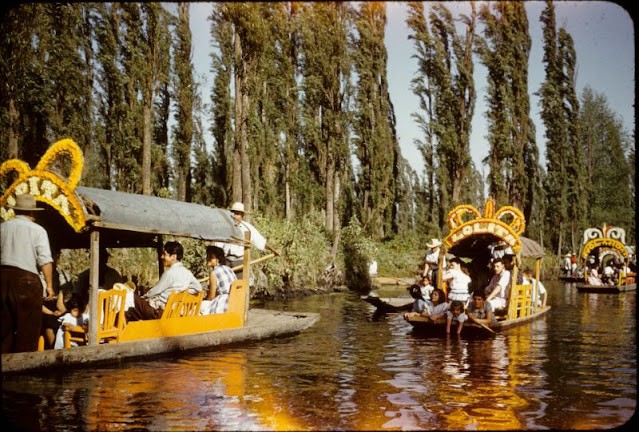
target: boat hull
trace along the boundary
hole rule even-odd
[[[636,291],[636,283],[631,284],[619,285],[610,286],[608,285],[599,285],[577,284],[576,288],[579,292],[598,293],[617,293],[631,291]]]
[[[576,283],[584,281],[584,277],[572,276],[562,276],[559,278],[562,282],[571,283]]]
[[[411,311],[414,301],[413,297],[397,297],[385,298],[369,295],[361,297],[363,300],[376,307],[378,312],[387,313],[394,313]]]
[[[461,333],[461,337],[488,337],[504,331],[530,322],[538,319],[550,312],[551,306],[546,306],[532,314],[521,318],[507,319],[498,321],[489,326],[492,331],[474,323],[465,323]],[[407,320],[413,327],[413,333],[426,336],[441,336],[446,335],[446,323],[443,318],[434,322],[428,318],[422,317],[414,317]]]
[[[83,346],[73,348],[6,354],[2,354],[2,372],[7,373],[54,368],[63,365],[92,365],[116,363],[123,359],[137,358],[163,354],[205,349],[243,342],[249,342],[299,333],[310,327],[320,319],[319,313],[305,313],[287,312],[258,309],[251,309],[248,314],[248,319],[244,327],[232,329],[210,331],[183,335],[126,342]]]

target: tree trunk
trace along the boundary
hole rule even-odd
[[[16,132],[19,114],[15,107],[15,100],[12,98],[10,98],[9,103],[8,122],[9,120],[8,133],[8,155],[7,155],[9,159],[15,159],[19,158],[18,149],[18,136]]]
[[[142,158],[142,195],[151,195],[151,154],[152,132],[152,97],[149,95],[144,103],[143,112],[143,135]]]
[[[234,30],[234,42],[235,66],[234,70],[235,86],[235,96],[234,100],[235,108],[235,144],[233,147],[232,195],[233,201],[242,201],[242,177],[241,172],[242,168],[241,157],[241,146],[242,140],[241,136],[244,122],[243,119],[243,100],[242,96],[243,84],[243,80],[242,75],[239,69],[241,62],[242,53],[240,35]]]

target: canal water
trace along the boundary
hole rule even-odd
[[[574,285],[548,282],[550,314],[539,320],[485,340],[426,338],[415,335],[399,314],[377,316],[373,308],[353,293],[339,293],[260,305],[272,309],[320,312],[321,320],[307,331],[295,336],[217,350],[170,357],[157,357],[96,369],[63,368],[55,372],[2,377],[2,414],[13,430],[95,431],[128,430],[174,431],[225,430],[457,430],[606,429],[629,424],[635,413],[637,400],[636,293],[602,294],[577,293]],[[406,294],[404,287],[383,289],[382,295]]]

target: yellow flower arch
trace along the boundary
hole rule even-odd
[[[80,232],[84,227],[86,223],[84,208],[75,192],[81,176],[84,163],[82,149],[71,139],[67,138],[56,142],[46,152],[33,170],[23,161],[16,159],[7,160],[0,165],[0,179],[15,171],[17,178],[7,188],[0,199],[0,216],[4,221],[14,217],[14,211],[7,205],[15,205],[15,196],[27,193],[34,195],[36,200],[46,203],[57,210],[76,232]],[[69,156],[72,164],[67,179],[52,170],[55,162],[65,155]]]
[[[447,220],[447,224],[450,228],[450,232],[444,241],[446,248],[450,247],[461,240],[469,236],[482,233],[490,233],[504,240],[513,250],[516,254],[521,248],[521,242],[519,237],[525,229],[525,218],[522,212],[518,209],[512,206],[504,206],[495,211],[495,199],[489,198],[486,202],[483,213],[471,205],[459,205],[449,212]]]

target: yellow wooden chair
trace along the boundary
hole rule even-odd
[[[188,292],[188,289],[180,292],[172,292],[168,299],[163,313],[161,319],[167,319],[190,316],[198,316],[199,314],[204,292],[202,291],[195,295]]]
[[[125,314],[126,291],[117,289],[112,289],[105,291],[100,291],[98,295],[98,332],[97,337],[98,341],[111,342],[117,342],[120,334],[126,323]],[[88,340],[88,333],[83,327],[77,326],[67,326],[64,330],[64,348],[71,348],[71,340],[81,345],[87,344]]]

